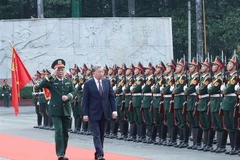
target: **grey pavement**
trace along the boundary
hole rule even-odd
[[[207,152],[189,150],[187,149],[180,149],[172,147],[158,146],[151,144],[147,144],[108,139],[105,139],[104,145],[106,153],[107,152],[128,155],[155,160],[176,160],[174,159],[183,160],[213,160],[211,159],[224,160],[228,159],[235,160],[239,160],[240,158],[239,156],[232,156],[224,154],[219,154]],[[54,143],[54,132],[48,130],[34,129],[33,126],[36,125],[36,116],[34,107],[20,107],[20,112],[18,116],[15,116],[13,112],[13,108],[6,108],[0,107],[0,133],[5,134],[22,137]],[[94,148],[91,136],[72,134],[70,133],[69,145],[72,146],[84,148],[93,150]],[[0,160],[6,160],[3,156]],[[3,144],[0,143],[0,145],[5,145]]]

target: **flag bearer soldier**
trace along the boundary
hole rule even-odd
[[[4,104],[5,108],[9,107],[9,101],[11,94],[11,89],[9,85],[8,86],[8,81],[6,78],[3,82],[4,84],[2,88],[2,97],[3,95]]]
[[[113,88],[115,88],[114,90],[116,97],[116,101],[118,116],[118,124],[116,123],[114,124],[120,125],[120,130],[121,134],[120,137],[116,137],[117,139],[122,140],[125,138],[127,138],[128,132],[128,124],[127,120],[126,120],[124,99],[122,87],[125,85],[126,79],[125,75],[126,67],[125,63],[123,63],[119,68],[118,66],[118,71],[116,87]],[[118,127],[116,126],[114,126],[114,129],[118,129]]]
[[[75,92],[74,97],[71,103],[72,110],[74,119],[74,129],[69,132],[74,133],[76,133],[80,131],[79,125],[80,113],[80,106],[78,104],[78,95],[79,89],[78,91],[79,82],[79,78],[78,74],[80,71],[80,70],[76,64],[75,64],[73,68],[70,69],[72,77],[73,84],[75,89]]]
[[[129,136],[123,140],[130,141],[136,141],[137,128],[135,118],[134,120],[134,115],[132,103],[132,98],[131,94],[130,89],[134,82],[133,71],[134,73],[134,68],[133,64],[127,68],[125,74],[126,78],[126,82],[122,89],[125,96],[125,109],[127,120],[130,125],[130,127]]]
[[[34,128],[39,128],[42,124],[42,116],[40,112],[39,99],[39,89],[36,89],[35,86],[39,85],[39,81],[41,76],[41,74],[38,70],[35,75],[35,84],[33,84],[33,93],[32,91],[33,98],[33,102],[35,107],[35,111],[37,115],[37,126],[34,126]]]
[[[44,88],[41,88],[40,91],[39,97],[40,111],[43,117],[43,126],[39,127],[41,129],[47,129],[48,121],[47,109],[47,105],[48,99],[47,101],[46,97],[45,93],[47,92],[44,92]],[[40,84],[45,78],[45,72],[46,72],[44,68],[43,71],[41,73],[41,79]]]
[[[196,86],[196,90],[199,97],[198,107],[197,110],[199,114],[200,121],[201,127],[203,131],[204,135],[203,137],[204,143],[205,144],[197,149],[199,150],[203,150],[207,147],[208,139],[208,131],[210,130],[211,126],[211,118],[209,113],[208,112],[208,108],[209,96],[207,88],[208,84],[211,83],[211,76],[210,72],[211,68],[211,65],[208,59],[205,59],[205,60],[202,64],[200,72],[202,73],[202,76],[200,77],[200,81],[199,85]],[[200,129],[197,136],[199,137],[202,137],[202,132]]]
[[[134,83],[130,88],[132,95],[132,102],[134,114],[134,117],[137,124],[137,137],[136,142],[142,142],[142,141],[146,136],[146,126],[144,123],[142,113],[140,109],[141,109],[142,101],[142,86],[144,83],[144,76],[143,78],[144,69],[141,63],[139,62],[137,66],[135,68],[134,72],[135,78]]]
[[[236,116],[234,116],[234,109],[236,102],[235,86],[238,82],[238,77],[239,79],[237,72],[238,64],[238,60],[236,56],[233,56],[231,60],[228,62],[227,69],[229,73],[229,77],[228,77],[226,86],[222,88],[223,93],[224,97],[221,108],[223,112],[224,119],[224,123],[228,131],[231,145],[231,151],[227,151],[224,153],[228,154],[235,155],[239,153],[240,149],[240,135],[237,123],[238,121]],[[225,145],[225,137],[222,137],[224,141],[223,145],[224,143]],[[222,150],[218,149],[221,151],[224,151],[224,149]]]
[[[196,91],[196,87],[198,84],[200,79],[199,76],[199,72],[200,66],[199,61],[198,63],[196,59],[195,56],[190,64],[189,62],[189,71],[190,75],[188,78],[188,83],[184,88],[185,93],[187,96],[187,112],[188,120],[192,130],[193,141],[193,145],[186,148],[191,149],[192,149],[196,150],[200,145],[201,140],[197,137],[197,134],[199,130],[199,119],[198,115],[194,113],[195,106],[197,97]],[[201,137],[200,137],[201,139],[203,138]]]
[[[164,87],[162,87],[161,92],[163,94],[164,100],[164,111],[166,115],[166,122],[168,129],[170,138],[168,142],[163,143],[164,146],[173,146],[177,144],[176,142],[177,136],[177,129],[175,117],[173,108],[174,106],[172,99],[173,99],[172,90],[173,90],[175,81],[174,74],[176,67],[176,63],[172,59],[170,63],[167,63],[165,72],[164,80],[166,83]]]
[[[165,123],[164,122],[165,115],[164,110],[164,98],[162,93],[161,95],[161,90],[165,85],[165,80],[163,76],[164,76],[163,74],[166,69],[166,67],[163,62],[159,62],[161,63],[156,65],[156,69],[154,73],[155,77],[155,83],[151,88],[153,95],[153,116],[154,124],[157,129],[159,140],[154,142],[154,144],[162,145],[162,144],[166,142],[167,131],[167,127]]]
[[[183,58],[177,63],[176,72],[175,70],[176,75],[175,80],[175,86],[173,90],[174,98],[174,111],[176,115],[176,117],[178,121],[178,128],[180,131],[180,143],[175,145],[175,147],[184,148],[186,148],[188,145],[189,133],[189,127],[186,121],[186,116],[183,112],[184,95],[184,91],[183,89],[186,83],[186,75],[185,71],[186,69],[186,64]]]
[[[148,66],[144,68],[145,70],[145,76],[146,76],[144,85],[142,87],[143,99],[142,106],[142,110],[144,122],[146,124],[147,128],[147,138],[143,140],[143,143],[154,143],[156,139],[157,132],[157,128],[154,124],[153,117],[153,100],[151,88],[154,84],[155,83],[155,79],[153,74],[155,70],[155,69],[150,62]]]
[[[55,130],[56,155],[58,156],[58,160],[68,160],[68,159],[65,155],[67,147],[69,135],[68,136],[68,131],[70,123],[71,115],[71,101],[73,97],[74,92],[74,88],[73,84],[71,80],[64,77],[64,75],[65,61],[62,59],[58,59],[53,62],[52,67],[54,70],[51,76],[44,78],[38,87],[40,88],[44,88],[44,87],[49,89],[51,93],[50,108],[50,113],[52,117]]]

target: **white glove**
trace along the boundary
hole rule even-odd
[[[173,91],[174,87],[175,86],[171,86],[170,89],[171,93]]]
[[[115,119],[116,119],[118,115],[117,112],[118,111],[113,111],[112,114],[112,118]]]
[[[239,87],[239,84],[235,85],[234,89],[236,90],[234,91],[237,91]]]
[[[116,89],[116,85],[114,85],[113,88],[114,92]]]
[[[76,90],[78,88],[78,84],[76,84],[75,87]]]
[[[224,83],[223,86],[222,84],[220,90],[223,91],[224,91],[226,87]]]
[[[195,88],[196,92],[199,88],[199,85],[196,85]]]
[[[4,96],[4,94],[1,95]]]
[[[185,90],[186,92],[187,86],[186,84],[183,88],[184,92]]]
[[[142,89],[146,86],[144,85],[146,84],[142,85]]]
[[[84,83],[82,86],[82,90],[84,87]]]
[[[132,85],[130,88],[131,92],[132,91],[134,87]]]
[[[155,86],[155,84],[151,86],[151,91]]]
[[[162,86],[160,87],[160,91],[165,88]]]
[[[208,83],[207,89],[210,89],[212,87],[212,83],[210,83],[209,85]]]
[[[40,104],[38,100],[37,104],[39,107]]]
[[[50,104],[50,100],[46,103],[49,105]]]
[[[11,96],[11,92],[9,95]]]
[[[83,120],[86,122],[88,122],[89,119],[88,116],[83,116]]]
[[[126,87],[124,85],[122,88],[122,91],[124,91]]]

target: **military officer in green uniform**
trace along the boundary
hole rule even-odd
[[[222,118],[219,114],[221,101],[222,97],[221,91],[221,87],[223,83],[223,79],[222,74],[221,72],[224,66],[220,58],[217,56],[212,66],[212,71],[214,75],[212,78],[212,84],[211,82],[208,86],[208,92],[210,96],[210,105],[211,119],[213,126],[213,128],[211,127],[208,132],[208,142],[207,147],[203,150],[205,151],[209,151],[214,152],[220,147],[221,143],[221,134],[223,130],[223,127]],[[213,144],[213,140],[215,133],[216,130],[217,132],[217,146],[214,150],[212,145]]]
[[[144,121],[147,127],[147,135],[146,139],[143,140],[143,143],[154,143],[156,139],[157,132],[157,128],[154,124],[153,117],[153,109],[152,100],[153,100],[151,88],[155,82],[154,73],[155,69],[150,62],[148,66],[144,68],[145,70],[145,82],[143,86],[142,85],[143,100],[142,104],[143,116]]]
[[[196,91],[196,87],[198,84],[200,79],[199,78],[199,73],[200,65],[197,61],[195,57],[194,56],[191,63],[189,63],[188,69],[189,67],[189,72],[190,76],[188,76],[188,84],[184,86],[185,95],[187,95],[187,107],[186,112],[187,110],[188,121],[190,126],[192,130],[193,141],[193,145],[186,148],[191,149],[196,150],[200,145],[201,140],[198,140],[201,138],[202,140],[202,137],[197,137],[197,134],[199,130],[199,116],[196,114],[194,112],[197,96]]]
[[[153,121],[158,133],[159,140],[154,142],[155,145],[161,145],[166,142],[167,131],[167,127],[165,123],[164,122],[165,115],[164,108],[164,98],[162,94],[161,93],[161,87],[162,89],[165,85],[164,76],[163,74],[166,69],[166,68],[165,64],[161,61],[159,65],[158,63],[155,68],[156,68],[155,73],[154,71],[155,78],[155,82],[153,86],[151,88],[153,95]],[[153,131],[152,137],[155,138],[157,137]]]
[[[54,70],[51,76],[44,78],[38,87],[40,88],[44,88],[44,87],[49,89],[51,93],[50,107],[50,111],[55,129],[56,156],[57,155],[58,156],[58,160],[68,160],[68,159],[65,155],[67,147],[69,135],[68,134],[68,129],[70,124],[71,114],[71,100],[73,99],[74,91],[74,87],[72,81],[69,79],[64,78],[64,74],[65,62],[63,59],[58,59],[53,62],[52,67]]]
[[[2,87],[2,96],[4,101],[4,105],[5,107],[9,107],[9,101],[11,94],[11,89],[9,85],[8,84],[8,80],[6,79],[2,82],[4,82],[4,85]]]
[[[164,100],[164,110],[166,117],[166,124],[168,128],[169,134],[169,141],[167,141],[162,145],[166,146],[173,146],[177,144],[176,142],[177,136],[177,126],[175,117],[174,112],[173,100],[174,96],[172,93],[172,91],[174,87],[174,80],[175,82],[174,73],[176,68],[176,64],[174,60],[170,60],[172,61],[166,64],[166,69],[164,73],[165,74],[164,79],[165,85],[162,87],[161,92],[163,94]]]
[[[201,78],[200,76],[200,81],[199,85],[196,86],[196,90],[199,98],[198,106],[197,110],[199,114],[200,122],[204,135],[203,137],[204,143],[205,144],[197,149],[199,150],[203,150],[207,147],[208,139],[208,131],[210,130],[211,126],[211,120],[210,113],[208,113],[208,108],[209,96],[207,87],[210,82],[211,84],[211,75],[210,73],[211,69],[211,65],[208,58],[202,63],[202,64],[200,72],[202,73]],[[198,136],[198,137],[202,137],[202,131],[200,130],[199,129]]]
[[[178,128],[180,131],[180,143],[175,145],[175,147],[184,148],[186,148],[188,145],[189,133],[189,128],[186,120],[186,116],[183,112],[184,95],[184,91],[183,89],[186,83],[186,75],[185,71],[186,67],[186,63],[184,59],[180,59],[180,60],[177,64],[176,70],[175,73],[176,74],[175,79],[175,86],[172,92],[173,92],[174,96],[174,109],[178,123]]]
[[[238,60],[236,56],[233,56],[231,60],[229,61],[227,65],[227,69],[229,73],[229,77],[228,77],[226,86],[222,88],[223,93],[224,97],[221,108],[223,112],[224,119],[224,123],[229,134],[230,141],[231,147],[231,151],[227,151],[224,153],[228,154],[235,155],[240,151],[240,137],[237,122],[238,122],[237,117],[234,116],[234,108],[236,104],[236,97],[235,90],[235,86],[238,82],[238,79],[239,77],[237,73],[238,64]],[[224,144],[226,140],[225,137],[222,137],[224,142]],[[219,149],[219,152],[224,150]]]
[[[134,116],[135,119],[137,124],[137,137],[136,142],[142,142],[142,141],[146,136],[146,126],[144,123],[141,109],[142,103],[142,86],[144,83],[144,78],[142,74],[144,73],[144,69],[141,63],[139,62],[137,66],[135,68],[134,72],[135,78],[134,83],[130,88],[132,95],[132,101]]]
[[[42,114],[40,113],[39,98],[39,89],[38,89],[34,86],[38,86],[39,85],[39,81],[41,76],[41,74],[38,70],[35,75],[35,84],[33,84],[33,93],[32,91],[33,98],[33,102],[35,107],[35,111],[37,115],[37,125],[33,127],[35,128],[39,128],[42,124]]]

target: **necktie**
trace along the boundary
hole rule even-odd
[[[99,85],[99,92],[102,97],[103,91],[102,87],[100,81],[100,80],[98,81]]]

